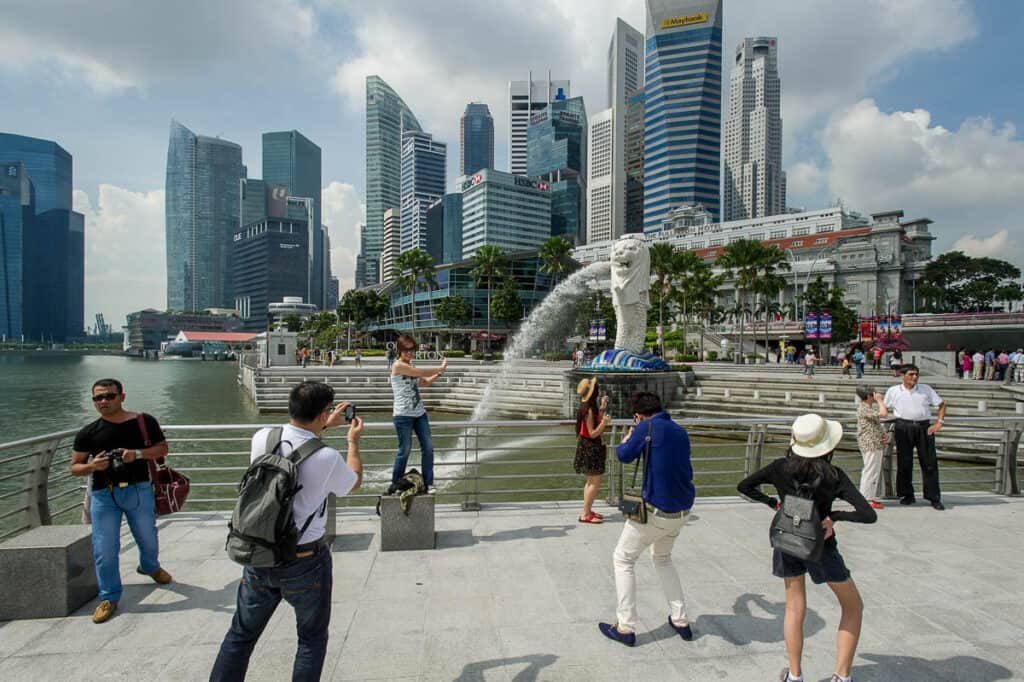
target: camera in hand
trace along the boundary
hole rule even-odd
[[[119,473],[123,471],[126,465],[123,459],[122,451],[117,450],[106,453],[110,461],[110,471],[113,473]]]
[[[345,407],[343,414],[344,418],[347,423],[351,423],[355,417],[356,413],[356,404],[350,404]]]

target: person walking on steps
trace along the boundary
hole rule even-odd
[[[793,421],[789,453],[742,480],[736,488],[741,494],[774,510],[780,509],[786,498],[809,485],[813,491],[813,502],[824,530],[824,548],[819,561],[804,560],[773,548],[772,575],[784,580],[786,599],[784,636],[789,664],[779,676],[780,682],[802,682],[803,629],[807,608],[805,575],[809,574],[814,584],[827,583],[839,602],[841,613],[836,642],[837,650],[835,669],[830,682],[850,682],[852,665],[862,626],[863,601],[838,548],[833,525],[839,521],[875,523],[877,515],[843,470],[831,463],[833,453],[842,438],[842,424],[808,413]],[[853,505],[855,511],[832,511],[832,505],[839,498]],[[768,496],[758,488],[768,483],[776,489],[778,498]]]
[[[592,506],[600,490],[602,478],[606,470],[607,451],[601,438],[612,417],[606,412],[608,401],[607,393],[599,398],[599,387],[596,377],[588,379],[582,379],[577,386],[577,392],[581,400],[576,422],[577,445],[574,466],[576,473],[586,475],[583,499],[583,510],[577,521],[581,523],[601,524],[604,517],[600,514],[593,511]]]
[[[893,412],[896,419],[893,433],[897,454],[897,467],[896,490],[901,505],[912,505],[915,501],[913,482],[913,452],[916,448],[921,469],[924,496],[936,510],[944,510],[940,490],[937,457],[934,434],[942,429],[947,405],[929,385],[918,383],[919,370],[912,362],[902,366],[902,383],[888,388],[884,398],[884,406]],[[937,407],[937,419],[934,425],[930,423],[931,407]]]

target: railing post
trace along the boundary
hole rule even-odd
[[[894,422],[882,423],[888,436],[888,442],[885,446],[883,456],[882,475],[883,498],[889,498],[895,497],[895,488],[893,459],[895,450],[894,433]]]
[[[30,460],[30,467],[26,475],[25,486],[25,525],[30,528],[52,524],[48,501],[48,480],[52,460],[60,441],[57,439],[40,444],[40,449],[34,453]]]
[[[620,472],[621,464],[616,456],[611,456],[611,465],[606,467],[608,473],[607,477],[608,481],[608,495],[605,501],[612,506],[617,506],[619,501],[618,489],[616,486],[617,476]],[[614,443],[621,442],[620,433],[620,427],[613,425],[611,431],[611,439],[612,445],[607,446],[610,451],[614,450]]]
[[[999,459],[999,470],[997,474],[997,493],[1010,496],[1020,496],[1020,491],[1017,476],[1017,455],[1022,432],[1020,422],[1013,422],[1005,431]]]
[[[474,426],[467,429],[464,441],[464,471],[472,471],[472,499],[470,496],[470,490],[468,485],[466,489],[466,495],[461,505],[461,511],[481,511],[481,506],[479,499],[479,436],[480,426]],[[471,436],[473,440],[473,465],[470,469],[469,452],[469,445]]]
[[[752,424],[749,429],[745,451],[744,464],[744,477],[748,476],[759,469],[761,465],[762,455],[767,426],[764,424]]]
[[[329,494],[326,502],[327,507],[325,533],[325,537],[329,543],[333,541],[337,535],[337,509],[336,494]]]

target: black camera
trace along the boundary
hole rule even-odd
[[[124,470],[126,465],[123,459],[122,451],[116,450],[107,453],[108,458],[110,461],[110,471],[113,473],[119,473]]]
[[[351,423],[356,415],[356,404],[350,404],[344,408],[343,414],[344,418],[347,423]]]

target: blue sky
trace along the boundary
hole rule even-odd
[[[606,48],[617,15],[643,31],[643,0],[551,0],[541,3],[495,0],[489,3],[307,0],[133,1],[7,0],[0,10],[0,130],[57,140],[75,156],[76,203],[87,216],[87,318],[102,310],[111,320],[140,307],[164,305],[163,188],[168,127],[172,116],[200,134],[223,136],[242,145],[250,177],[260,177],[260,134],[268,130],[298,129],[323,148],[324,221],[331,227],[334,269],[348,285],[358,245],[356,227],[363,219],[364,155],[363,78],[377,72],[403,96],[425,127],[449,144],[449,186],[457,173],[458,117],[468,100],[486,101],[496,121],[496,164],[506,163],[506,82],[551,68],[556,78],[571,78],[573,95],[584,95],[590,114],[603,109]],[[1023,265],[1018,197],[1024,195],[1024,145],[1016,128],[1022,123],[1021,54],[1017,43],[1024,27],[1024,4],[1011,0],[851,0],[822,3],[817,0],[725,0],[725,55],[746,35],[779,36],[789,205],[820,207],[839,197],[851,208],[865,212],[896,208],[935,219],[936,246],[1007,258]]]

